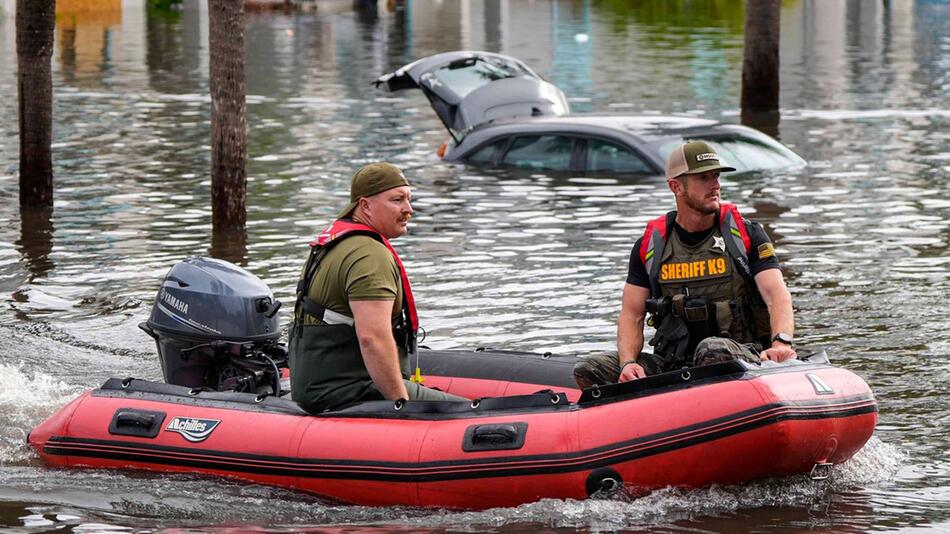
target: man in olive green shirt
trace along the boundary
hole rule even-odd
[[[311,255],[302,273],[289,344],[293,398],[309,411],[316,413],[362,400],[468,400],[422,386],[409,380],[409,353],[414,352],[417,318],[408,278],[398,256],[388,241],[405,234],[412,212],[410,187],[402,172],[389,163],[374,163],[359,169],[351,179],[350,203],[340,213],[338,219],[312,243]]]

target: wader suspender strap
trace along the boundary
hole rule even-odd
[[[303,277],[298,282],[296,289],[297,298],[294,312],[295,320],[299,315],[302,319],[301,309],[307,314],[312,316],[325,323],[333,325],[343,324],[350,326],[354,325],[354,319],[326,308],[310,298],[307,293],[314,277],[319,263],[327,253],[330,247],[313,246],[308,258]]]
[[[309,298],[307,294],[319,263],[331,247],[348,235],[369,235],[384,245],[392,254],[399,269],[403,292],[402,313],[393,322],[393,329],[407,332],[407,349],[412,354],[416,349],[416,334],[418,330],[418,318],[408,276],[399,256],[386,238],[364,225],[347,221],[337,220],[311,243],[311,252],[302,278],[297,285],[297,302],[295,306],[295,318],[299,313],[299,309],[328,324],[345,324],[353,327],[354,323],[352,318],[328,309]]]

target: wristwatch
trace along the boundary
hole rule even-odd
[[[777,341],[791,347],[793,346],[793,338],[790,334],[783,332],[778,332],[771,340],[773,343]]]

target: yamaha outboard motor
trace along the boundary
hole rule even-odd
[[[286,367],[287,353],[283,345],[278,343],[279,330],[277,312],[281,303],[275,300],[270,290],[258,277],[226,261],[207,258],[189,258],[172,267],[164,279],[158,292],[149,319],[138,326],[156,340],[166,383],[198,388],[280,394],[280,367]]]

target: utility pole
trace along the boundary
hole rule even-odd
[[[742,123],[759,129],[773,136],[777,136],[780,117],[779,112],[779,52],[781,5],[780,0],[747,0],[746,9],[741,98],[741,119]]]
[[[52,88],[51,59],[54,42],[55,12],[55,0],[16,0],[16,41],[18,68],[18,121],[20,148],[19,165],[20,207],[34,207],[53,206],[53,179],[51,149],[52,133]]]
[[[246,121],[245,29],[244,4],[243,0],[209,0],[209,32],[212,141],[212,213],[213,231],[246,226],[246,176],[247,142]]]

